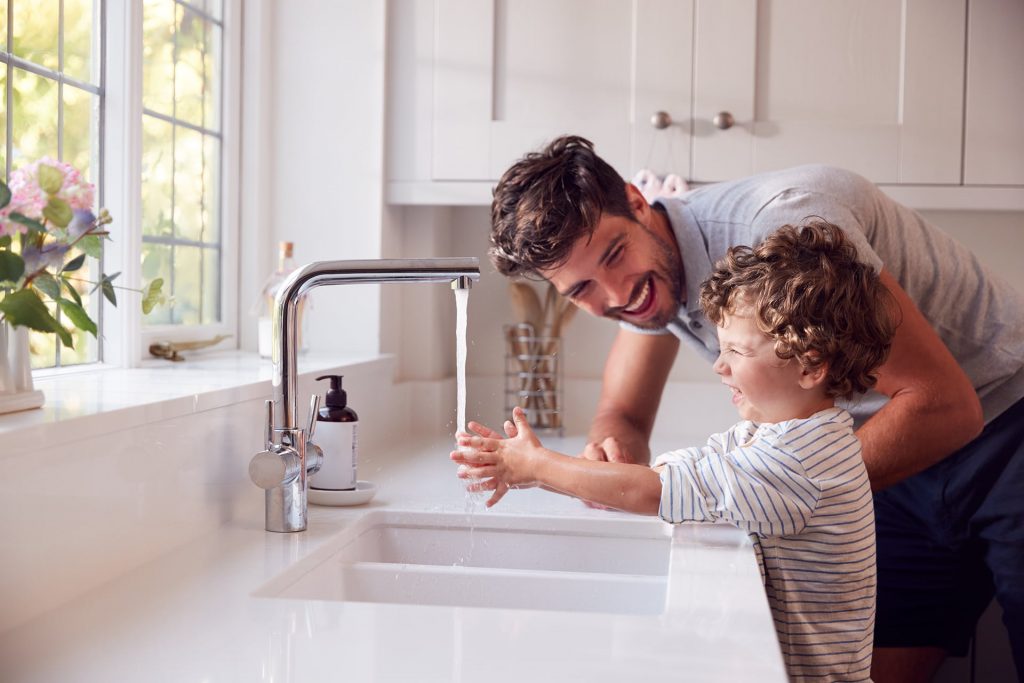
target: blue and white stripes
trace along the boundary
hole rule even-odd
[[[654,467],[665,465],[661,472],[662,490],[660,516],[668,522],[725,520],[751,533],[788,672],[793,681],[868,681],[875,614],[876,575],[873,502],[869,482],[851,417],[844,409],[830,408],[808,418],[773,424],[738,423],[725,433],[712,436],[706,446],[668,452],[655,459]]]

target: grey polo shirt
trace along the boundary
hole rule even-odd
[[[719,352],[716,329],[700,311],[698,291],[702,282],[711,274],[712,263],[723,257],[731,245],[755,245],[784,224],[799,226],[811,217],[820,217],[842,228],[857,250],[861,261],[879,271],[884,268],[893,275],[926,317],[971,380],[979,396],[987,423],[1024,396],[1024,295],[986,269],[970,251],[911,210],[893,201],[869,181],[851,172],[819,165],[810,165],[697,188],[678,199],[667,198],[655,200],[665,210],[680,247],[686,290],[677,318],[662,333],[671,332],[712,363]],[[861,422],[883,405],[886,399],[874,392],[844,404]],[[628,330],[645,332],[625,323],[619,323]]]

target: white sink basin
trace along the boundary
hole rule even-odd
[[[309,557],[288,569],[255,593],[265,597],[456,606],[604,612],[624,614],[657,614],[665,611],[671,539],[669,527],[653,519],[599,519],[503,515],[372,511]]]

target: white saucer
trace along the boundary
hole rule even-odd
[[[312,504],[326,506],[352,506],[364,504],[372,499],[377,491],[377,485],[369,481],[359,480],[354,490],[331,490],[308,488],[308,501]]]

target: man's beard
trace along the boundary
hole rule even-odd
[[[655,267],[644,276],[636,285],[637,289],[633,294],[631,301],[636,299],[648,279],[652,280],[652,287],[659,279],[667,288],[672,305],[665,310],[658,310],[656,317],[649,320],[637,322],[625,320],[629,324],[641,329],[658,330],[664,329],[668,323],[676,317],[684,295],[682,262],[677,250],[652,230],[638,222],[639,227],[654,241],[658,250],[655,256]],[[623,321],[621,314],[616,313],[608,317]],[[658,305],[665,305],[660,300]]]

